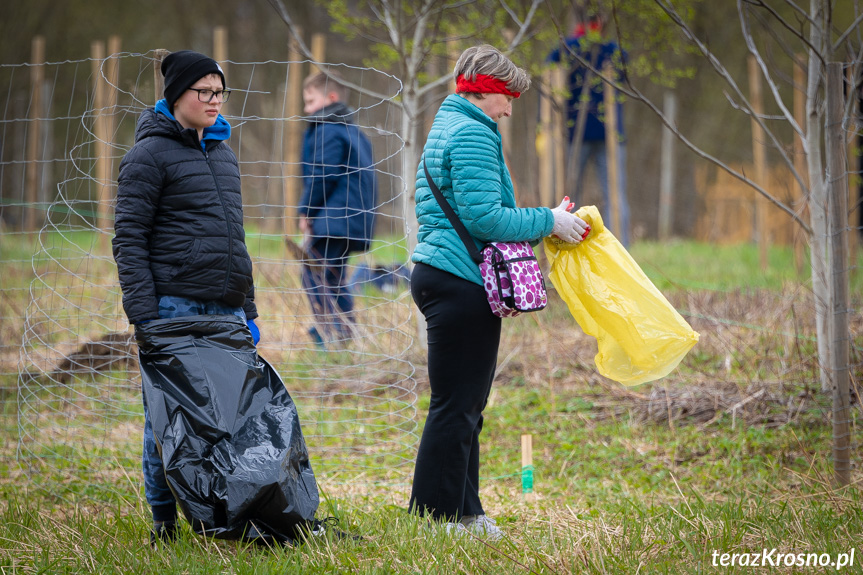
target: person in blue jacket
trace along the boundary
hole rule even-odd
[[[416,177],[416,212],[419,225],[417,245],[412,255],[411,293],[415,303],[427,321],[428,371],[431,393],[429,410],[418,450],[409,505],[410,510],[444,523],[449,532],[471,531],[496,540],[503,536],[499,527],[485,514],[479,496],[480,433],[483,426],[483,413],[494,378],[501,332],[501,319],[492,313],[478,268],[432,193],[421,162]],[[517,208],[512,181],[503,154],[497,121],[512,115],[512,101],[531,85],[529,75],[489,44],[465,49],[455,66],[456,94],[447,96],[437,113],[422,154],[430,175],[479,247],[490,241],[537,241],[553,233],[567,242],[579,243],[588,230],[586,223],[567,210],[571,205],[567,197],[557,208]]]
[[[604,83],[595,72],[603,70],[608,62],[621,79],[625,72],[626,54],[614,40],[604,36],[606,15],[598,10],[587,15],[586,22],[578,24],[562,46],[549,54],[548,61],[567,64],[569,97],[567,103],[567,117],[568,139],[570,143],[569,168],[578,167],[578,181],[571,182],[574,203],[580,203],[582,185],[587,164],[595,166],[603,198],[601,212],[605,226],[614,233],[625,247],[629,246],[630,215],[626,189],[626,150],[623,123],[623,105],[618,97],[616,104],[616,135],[606,134],[604,107]],[[611,204],[608,169],[607,139],[612,137],[616,140],[617,150],[618,211],[620,219],[620,226],[617,230],[611,215]],[[587,107],[580,147],[576,145],[576,131],[582,106]],[[588,91],[586,101],[582,104],[582,93],[586,83]],[[578,157],[573,156],[578,147]]]
[[[329,344],[342,346],[351,339],[351,323],[353,319],[353,298],[347,285],[346,268],[349,255],[369,249],[374,227],[377,187],[372,144],[355,122],[356,112],[344,103],[347,93],[336,71],[314,73],[305,79],[303,87],[304,109],[309,125],[304,135],[302,157],[304,184],[303,194],[298,208],[299,228],[305,235],[305,246],[308,259],[304,262],[302,281],[318,324],[309,330],[310,337],[320,349]]]
[[[248,327],[249,346],[258,343],[260,334],[254,320],[259,316],[255,304],[251,257],[246,249],[239,168],[236,156],[227,143],[232,128],[220,113],[230,94],[221,67],[212,58],[193,51],[183,50],[167,55],[160,66],[165,79],[164,98],[142,113],[136,126],[135,143],[120,163],[112,245],[123,298],[123,304],[129,323],[137,326],[152,320],[204,315],[234,315]],[[176,537],[177,502],[166,480],[161,456],[153,432],[145,396],[144,401],[143,469],[146,498],[151,507],[154,524],[150,543]]]

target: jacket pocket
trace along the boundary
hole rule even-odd
[[[194,267],[195,263],[196,262],[202,241],[200,238],[195,238],[188,248],[182,254],[179,259],[180,265],[176,266],[166,279],[166,281],[171,281]]]

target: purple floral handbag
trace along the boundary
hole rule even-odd
[[[499,317],[514,317],[521,313],[541,310],[547,306],[547,294],[544,279],[532,248],[527,241],[515,242],[491,242],[485,245],[481,253],[476,247],[472,238],[430,176],[423,157],[423,168],[433,194],[464,244],[472,258],[478,265],[492,313]]]
[[[479,266],[485,289],[492,312],[499,317],[514,317],[521,313],[541,310],[547,306],[547,294],[543,276],[533,250],[528,242],[490,242],[481,252],[483,259]]]

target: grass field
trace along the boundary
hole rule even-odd
[[[134,461],[139,456],[109,442],[98,457],[114,467],[97,490],[58,469],[52,482],[23,473],[15,464],[14,397],[4,395],[0,472],[0,573],[621,573],[705,573],[710,572],[863,573],[863,497],[861,493],[859,403],[853,409],[852,486],[837,490],[831,485],[831,398],[818,390],[807,280],[796,277],[789,250],[773,250],[769,273],[760,273],[753,246],[722,247],[678,241],[668,244],[640,243],[631,251],[647,273],[702,336],[699,343],[669,378],[630,390],[598,377],[593,366],[595,343],[583,335],[555,296],[546,311],[506,321],[496,383],[486,411],[481,478],[484,506],[507,534],[503,542],[490,543],[474,538],[452,538],[406,513],[410,469],[383,477],[361,472],[320,474],[322,505],[318,516],[337,516],[341,529],[362,536],[360,542],[317,538],[295,549],[267,549],[197,538],[185,524],[177,544],[155,551],[148,544],[149,514]],[[853,276],[854,314],[852,321],[854,376],[859,382],[863,328],[860,312],[861,274]],[[522,494],[520,435],[532,434],[535,495]],[[429,402],[422,353],[412,349],[408,355],[417,367],[419,425]],[[29,261],[3,274],[5,282],[26,277]],[[288,382],[289,390],[302,395],[304,380]],[[22,302],[4,301],[4,317]],[[342,360],[334,356],[321,360],[330,366]],[[301,419],[313,420],[316,414],[301,410]]]

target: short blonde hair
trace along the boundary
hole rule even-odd
[[[525,92],[529,87],[531,82],[529,74],[523,69],[516,66],[510,59],[497,49],[490,45],[484,44],[466,49],[459,58],[453,72],[453,78],[456,83],[459,76],[463,76],[470,81],[475,81],[477,74],[488,75],[505,82],[506,88],[512,92]]]
[[[332,92],[336,93],[338,97],[338,101],[344,101],[347,97],[347,89],[342,83],[342,77],[337,71],[328,71],[327,73],[321,72],[314,73],[305,78],[303,85],[303,90],[310,89],[314,89],[326,95]]]

